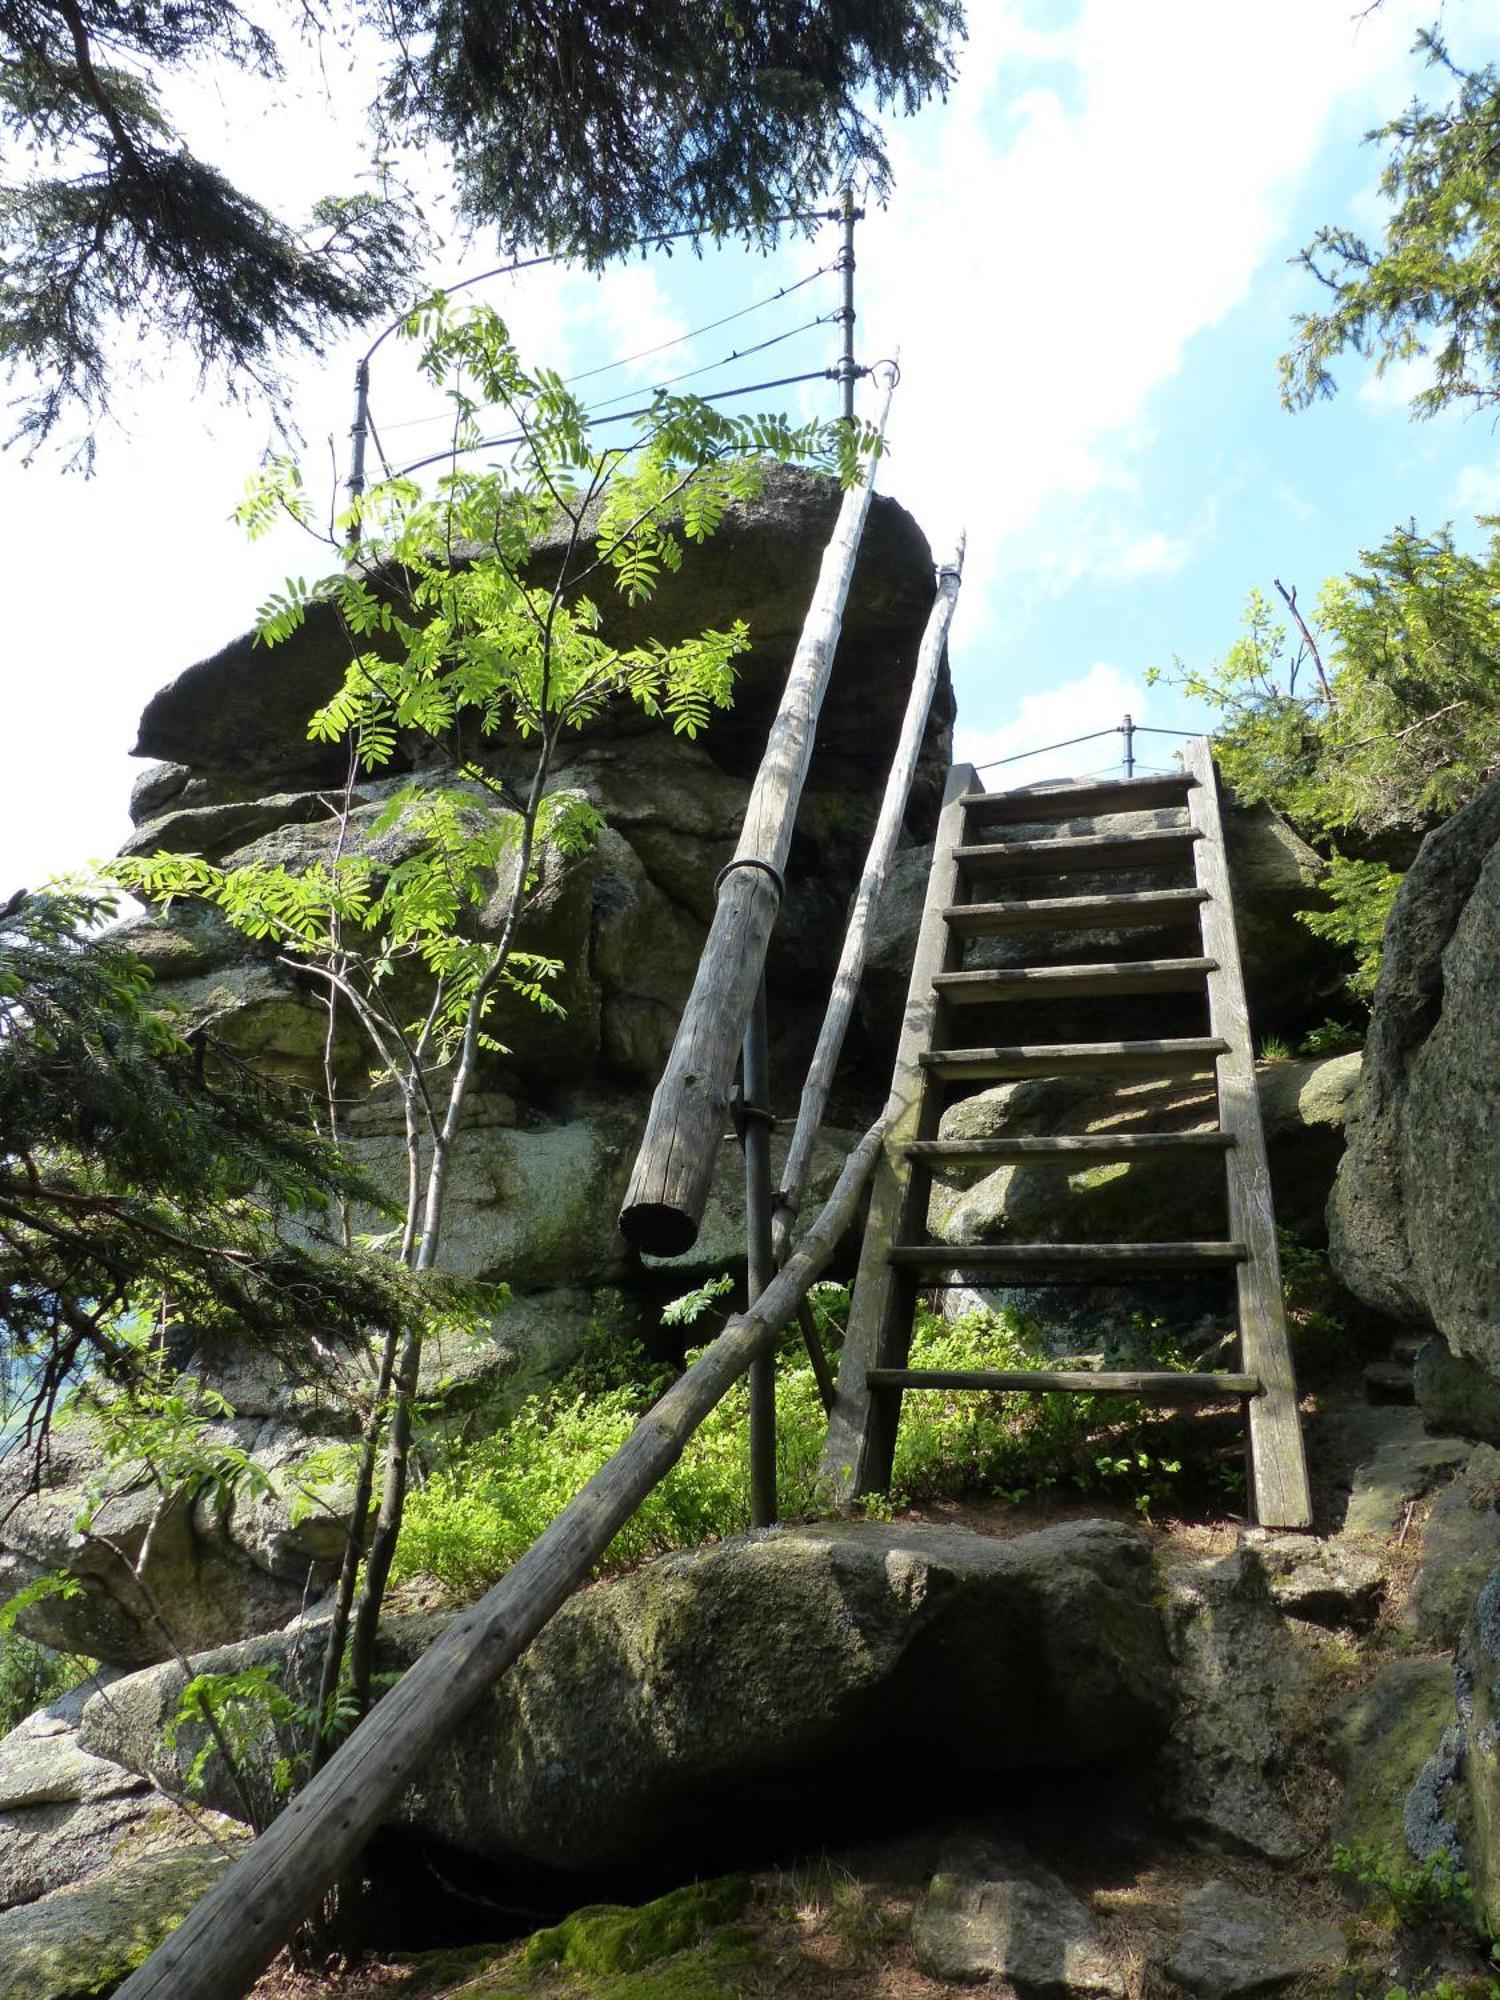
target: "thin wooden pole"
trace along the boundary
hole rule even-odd
[[[877,459],[873,453],[858,482],[845,494],[747,809],[736,853],[720,877],[714,918],[662,1079],[657,1088],[620,1217],[620,1230],[635,1247],[654,1255],[680,1255],[696,1240],[728,1114],[735,1063],[751,1014],[779,901],[791,838],[871,495]],[[876,429],[882,437],[895,377],[887,380]]]
[[[775,1274],[772,1246],[772,1205],[769,1037],[765,981],[762,975],[743,1047],[741,1116],[746,1177],[747,1306],[753,1306]],[[751,1526],[770,1527],[777,1519],[776,1468],[776,1359],[774,1346],[765,1348],[749,1365],[749,1470]]]
[[[953,562],[939,569],[937,593],[922,640],[895,757],[889,772],[879,815],[870,842],[817,1046],[810,1064],[776,1202],[775,1247],[779,1261],[788,1254],[795,1215],[803,1193],[836,1068],[862,978],[874,914],[890,874],[961,583],[966,538],[961,534]]]
[[[675,1464],[693,1433],[761,1351],[774,1343],[832,1254],[852,1218],[880,1147],[883,1127],[877,1122],[851,1153],[823,1213],[750,1311],[733,1321],[643,1417],[631,1436],[492,1590],[457,1618],[359,1725],[324,1767],[118,1991],[118,2000],[239,2000],[324,1892],[358,1857],[379,1824],[452,1730],[586,1578],[619,1529]]]

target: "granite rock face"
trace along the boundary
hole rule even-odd
[[[1500,785],[1497,780],[1424,840],[1398,894],[1388,926],[1356,1112],[1330,1206],[1331,1252],[1342,1282],[1371,1308],[1390,1318],[1439,1331],[1452,1350],[1500,1376],[1500,1212],[1493,1196],[1500,1179],[1500,985],[1495,976],[1495,938],[1500,927]]]
[[[616,1217],[647,1108],[696,967],[721,868],[732,847],[841,496],[833,480],[770,466],[760,498],[732,510],[720,533],[667,577],[649,610],[606,602],[604,634],[624,645],[749,621],[752,638],[731,708],[691,741],[625,704],[566,737],[549,788],[587,801],[603,818],[603,835],[584,858],[545,860],[518,945],[562,962],[551,991],[561,1014],[502,993],[489,1026],[508,1053],[488,1055],[456,1149],[445,1219],[445,1266],[511,1288],[511,1302],[486,1337],[427,1356],[422,1386],[498,1415],[522,1393],[567,1366],[601,1318],[650,1330],[664,1296],[744,1258],[743,1177],[731,1145],[696,1249],[661,1272],[646,1269],[617,1233]],[[75,1532],[83,1494],[98,1470],[78,1441],[61,1454],[45,1491],[0,1514],[0,1594],[60,1566],[84,1581],[83,1597],[46,1599],[23,1615],[31,1636],[133,1668],[171,1651],[128,1571],[149,1536],[146,1591],[172,1609],[174,1644],[195,1651],[282,1626],[327,1585],[348,1522],[335,1494],[299,1504],[297,1464],[338,1435],[290,1386],[215,1355],[203,1363],[236,1407],[231,1438],[271,1474],[272,1492],[223,1507],[116,1478],[95,1525],[117,1552]],[[131,852],[198,852],[230,865],[279,864],[294,872],[328,859],[338,834],[326,787],[343,775],[306,736],[306,719],[342,679],[348,648],[322,606],[287,644],[267,650],[246,636],[182,674],[147,705],[138,749],[162,760],[136,784]],[[874,499],[819,729],[768,967],[777,1109],[786,1112],[806,1066],[899,724],[934,585],[930,550],[916,522],[891,499]],[[180,1015],[268,1073],[321,1090],[328,1016],[314,982],[204,909],[181,904],[134,922],[129,938]],[[398,1107],[368,1084],[371,1056],[346,1018],[331,1047],[351,1152],[399,1196],[407,1168]],[[394,868],[414,849],[409,816],[391,802],[414,772],[401,768],[356,780],[345,850]],[[909,813],[916,833],[929,830],[946,768],[953,703],[945,677],[936,700]],[[885,1096],[890,1047],[846,1071],[848,1106],[862,1122]],[[808,1204],[827,1194],[848,1146],[836,1115],[815,1160]],[[485,753],[503,776],[528,768],[527,746],[501,737]],[[392,993],[401,1012],[420,1014],[424,994]],[[540,577],[559,555],[546,543],[535,556]]]
[[[692,1866],[752,1825],[778,1825],[863,1781],[872,1740],[882,1743],[882,1770],[910,1774],[928,1805],[1012,1770],[1104,1763],[1155,1748],[1171,1720],[1171,1679],[1146,1539],[1126,1526],[1084,1521],[1001,1542],[958,1529],[850,1522],[764,1532],[673,1556],[574,1597],[475,1712],[400,1809],[407,1827],[468,1854],[562,1869],[623,1869],[685,1857]],[[175,1705],[184,1675],[171,1664],[123,1679],[85,1711],[85,1746],[177,1789],[196,1744],[163,1750],[159,1726]],[[288,1687],[316,1673],[320,1627],[311,1624],[194,1662],[205,1671],[280,1659]],[[436,1634],[433,1619],[389,1622],[383,1667],[407,1665]],[[209,1802],[233,1807],[229,1778],[211,1759],[205,1777]]]
[[[1164,1755],[1168,1807],[1174,1818],[1217,1847],[1285,1862],[1300,1853],[1306,1838],[1287,1807],[1279,1781],[1294,1738],[1293,1722],[1308,1687],[1309,1668],[1269,1590],[1264,1569],[1253,1549],[1243,1549],[1219,1560],[1179,1565],[1168,1571],[1166,1615],[1181,1708]]]
[[[1268,1992],[1315,1975],[1330,1977],[1343,1967],[1348,1951],[1341,1931],[1334,1926],[1303,1919],[1269,1898],[1251,1895],[1229,1882],[1213,1881],[1191,1892],[1184,1902],[1178,1943],[1165,1969],[1169,1981],[1201,2000],[1233,2000],[1233,1996]]]
[[[939,1859],[938,1869],[914,1916],[912,1933],[919,1968],[933,1978],[970,1984],[993,1981],[1024,1996],[1086,1996],[1088,2000],[1123,2000],[1126,1983],[1105,1952],[1095,1920],[1058,1877],[1015,1843],[974,1836],[952,1842]]]

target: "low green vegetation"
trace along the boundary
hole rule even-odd
[[[530,1398],[495,1432],[440,1451],[410,1497],[396,1562],[397,1578],[432,1577],[462,1595],[481,1591],[503,1574],[620,1445],[671,1375],[633,1346],[600,1335],[593,1348],[554,1387]],[[873,1503],[883,1511],[974,1493],[1021,1501],[1043,1490],[1062,1489],[1127,1500],[1140,1510],[1183,1503],[1183,1460],[1165,1445],[1170,1423],[1131,1402],[1066,1395],[986,1395],[921,1392],[908,1395],[888,1502]],[[600,1569],[626,1570],[653,1556],[741,1532],[749,1525],[746,1467],[747,1393],[742,1382],[709,1416],[674,1469],[615,1539]],[[795,1520],[827,1511],[817,1475],[827,1426],[811,1367],[799,1348],[787,1347],[777,1364],[778,1498],[781,1518]],[[950,1322],[929,1311],[918,1316],[912,1364],[964,1370],[984,1366],[1027,1370],[1052,1365],[1025,1320],[977,1310]],[[823,1288],[825,1330],[837,1332],[837,1314]]]

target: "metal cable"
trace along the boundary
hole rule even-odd
[[[1016,753],[1006,757],[989,761],[973,768],[979,771],[987,770],[1041,755],[1048,754],[1052,751],[1099,739],[1105,736],[1122,733],[1117,725],[1112,727],[1072,739]]]
[[[402,476],[457,456],[488,449],[497,449],[526,442],[526,433],[519,432],[505,436],[478,440],[474,443],[432,454],[403,466],[397,476]],[[839,372],[831,367],[773,380],[743,385],[704,396],[699,401],[716,402],[740,396],[815,380],[837,380]],[[654,402],[633,409],[584,420],[583,427],[589,429],[598,424],[610,424],[652,414]]]
[[[554,263],[571,261],[573,252],[559,251],[516,260],[433,289],[446,297],[494,278]],[[701,238],[710,232],[699,226],[652,233],[621,246],[621,250],[659,247],[669,242]],[[774,228],[795,221],[844,221],[843,209],[812,209],[803,211],[791,211],[769,218],[763,227]],[[366,364],[382,344],[406,322],[411,313],[405,311],[385,326],[365,352],[363,359]],[[858,210],[855,219],[861,219],[864,211]]]
[[[833,321],[839,316],[837,311],[818,317],[795,328],[776,335],[742,350],[735,350],[716,361],[690,369],[651,385],[650,393],[656,394],[681,382],[714,372],[739,360],[753,356]],[[602,413],[642,392],[636,388],[596,405],[596,409]]]
[[[839,268],[835,262],[821,266],[811,273],[749,305],[698,328],[633,354],[565,378],[568,386],[647,358],[676,346],[684,344],[780,301]]]
[[[732,313],[656,345],[565,378],[565,386],[569,387],[684,344],[778,302],[839,268],[836,264],[826,264],[792,283]],[[450,421],[450,413],[443,412],[397,421],[385,427],[394,431]],[[797,331],[830,322],[838,315],[834,312],[809,322]],[[753,347],[728,357],[731,361],[760,350]],[[709,372],[704,368],[693,372]],[[687,376],[671,378],[679,381]]]

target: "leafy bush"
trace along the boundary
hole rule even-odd
[[[1403,877],[1380,862],[1335,854],[1329,860],[1320,884],[1332,904],[1329,910],[1298,913],[1310,931],[1352,952],[1356,966],[1347,983],[1352,994],[1367,1002],[1372,999],[1379,972],[1385,927]]]
[[[1240,798],[1273,805],[1331,857],[1324,883],[1332,908],[1303,917],[1310,928],[1354,953],[1351,991],[1366,1001],[1374,990],[1384,924],[1401,877],[1382,859],[1384,841],[1405,842],[1454,811],[1500,769],[1500,521],[1487,518],[1489,545],[1477,556],[1459,551],[1449,526],[1425,535],[1412,526],[1397,529],[1346,574],[1326,582],[1295,647],[1264,594],[1251,592],[1241,635],[1220,660],[1202,669],[1179,667],[1166,677],[1217,712],[1215,751],[1222,773]]]

